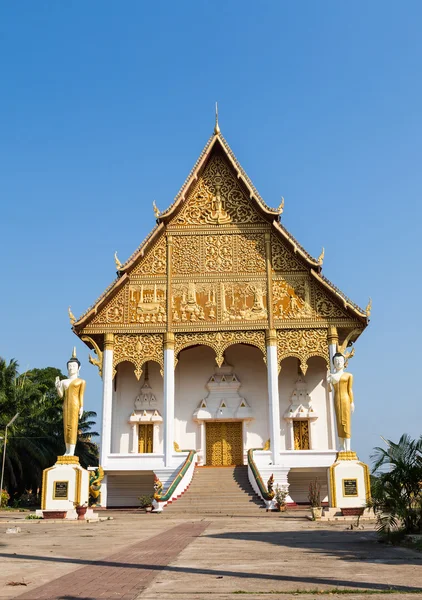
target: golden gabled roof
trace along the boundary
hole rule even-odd
[[[346,307],[361,320],[367,320],[366,312],[348,298],[321,273],[321,263],[307,252],[279,221],[280,210],[270,207],[266,204],[242,167],[217,126],[213,134],[206,143],[195,164],[169,208],[160,214],[156,219],[157,223],[148,235],[118,271],[118,277],[113,281],[96,301],[74,324],[75,331],[80,331],[98,312],[105,305],[110,301],[128,280],[128,275],[149,249],[157,240],[165,230],[168,223],[184,204],[194,183],[197,181],[204,169],[213,150],[220,148],[233,168],[248,193],[250,199],[261,214],[272,226],[274,230],[308,266],[314,278]]]

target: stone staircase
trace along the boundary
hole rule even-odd
[[[182,496],[168,504],[164,509],[164,513],[172,516],[192,514],[228,516],[255,516],[265,513],[265,506],[263,501],[255,494],[248,480],[248,466],[234,466],[232,467],[197,467],[190,485]]]

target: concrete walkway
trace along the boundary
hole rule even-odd
[[[314,523],[294,515],[248,518],[199,518],[182,520],[157,515],[114,513],[114,520],[96,524],[72,523],[22,522],[20,534],[5,534],[6,524],[0,523],[0,598],[20,597],[24,599],[52,598],[63,600],[130,599],[155,600],[221,600],[241,595],[250,600],[268,598],[272,600],[296,597],[320,598],[324,592],[336,599],[336,589],[342,590],[341,598],[365,598],[367,592],[387,598],[422,598],[422,554],[409,549],[386,546],[378,543],[372,526],[367,524],[364,530],[347,531],[345,524]],[[20,582],[28,584],[24,586],[7,585]]]

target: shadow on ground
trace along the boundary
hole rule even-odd
[[[236,531],[229,531],[219,534],[203,534],[203,537],[232,540],[239,540],[247,542],[260,542],[274,545],[280,548],[284,547],[288,549],[294,548],[308,550],[310,554],[315,553],[323,554],[329,558],[336,558],[341,560],[394,565],[401,564],[408,564],[422,567],[422,553],[417,552],[410,549],[386,545],[379,542],[377,534],[371,531],[366,532],[361,530],[354,531],[342,530],[304,530],[302,531],[266,531],[258,532]]]

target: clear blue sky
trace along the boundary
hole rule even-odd
[[[0,246],[3,268],[0,302],[0,356],[17,358],[22,369],[52,365],[64,369],[74,343],[83,361],[82,375],[87,379],[86,408],[100,410],[101,383],[95,368],[87,363],[87,352],[70,330],[66,307],[79,316],[114,278],[114,250],[125,261],[154,225],[153,199],[162,210],[170,204],[212,131],[215,99],[219,101],[221,130],[268,205],[277,206],[282,195],[286,202],[283,223],[315,257],[325,245],[324,274],[363,308],[372,295],[373,311],[370,326],[359,341],[349,369],[354,375],[356,403],[353,444],[364,461],[382,436],[397,439],[403,431],[418,437],[422,423],[419,342],[421,336],[420,313],[422,91],[421,2],[362,1],[230,2],[51,1],[23,2],[3,2],[0,8]]]

